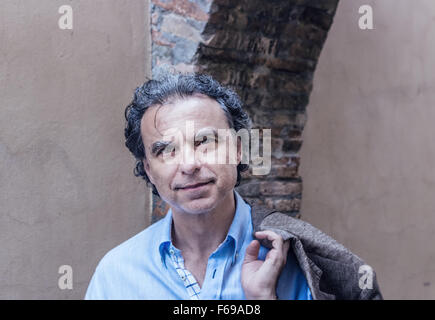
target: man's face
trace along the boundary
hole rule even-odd
[[[200,137],[204,134],[211,138],[214,129],[216,133],[220,129],[229,129],[227,117],[217,101],[206,96],[200,95],[178,100],[162,106],[152,106],[145,113],[141,122],[141,132],[145,149],[146,159],[144,159],[145,169],[150,180],[156,187],[162,199],[166,201],[172,208],[185,213],[196,214],[209,212],[215,208],[231,194],[237,180],[237,165],[240,161],[240,154],[237,152],[236,161],[232,163],[227,158],[223,165],[197,156],[202,153],[204,146],[201,141],[193,142],[193,134]],[[169,142],[177,151],[164,153],[165,148],[161,146]],[[191,137],[186,136],[186,124],[195,124]],[[178,159],[172,163],[168,164],[167,157],[169,153]],[[214,152],[222,148],[227,148],[226,144],[219,143]],[[178,132],[178,136],[168,136],[168,132]],[[212,147],[209,142],[207,148]]]

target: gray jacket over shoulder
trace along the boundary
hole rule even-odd
[[[379,300],[383,298],[378,285],[375,272],[363,260],[330,237],[308,223],[285,214],[262,206],[252,205],[251,210],[254,231],[271,230],[282,236],[284,240],[290,240],[293,252],[308,282],[314,300],[348,299],[355,300]],[[361,284],[361,279],[367,271],[372,281]],[[270,242],[262,239],[261,243],[266,247],[271,248]]]

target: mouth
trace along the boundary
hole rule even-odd
[[[199,189],[203,187],[211,184],[214,183],[214,180],[211,180],[207,182],[194,184],[182,187],[176,188],[176,190],[194,190]]]

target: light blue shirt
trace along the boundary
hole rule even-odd
[[[226,238],[209,257],[204,280],[201,289],[193,276],[184,266],[184,262],[180,250],[174,247],[171,241],[172,210],[169,210],[166,216],[146,229],[108,252],[99,263],[92,278],[84,299],[145,299],[166,300],[170,299],[239,300],[246,299],[241,284],[241,270],[246,248],[253,239],[253,229],[251,217],[251,208],[235,190],[236,212]],[[311,300],[312,298],[306,279],[294,256],[290,254],[286,264],[278,280],[277,289],[277,295],[279,299],[290,300]],[[260,246],[259,259],[264,260],[269,249]]]

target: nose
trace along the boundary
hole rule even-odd
[[[195,172],[196,171],[200,169],[202,163],[198,157],[195,157],[195,149],[188,145],[190,144],[185,144],[183,151],[183,161],[181,161],[180,166],[180,170],[183,174],[190,175],[194,174]]]

